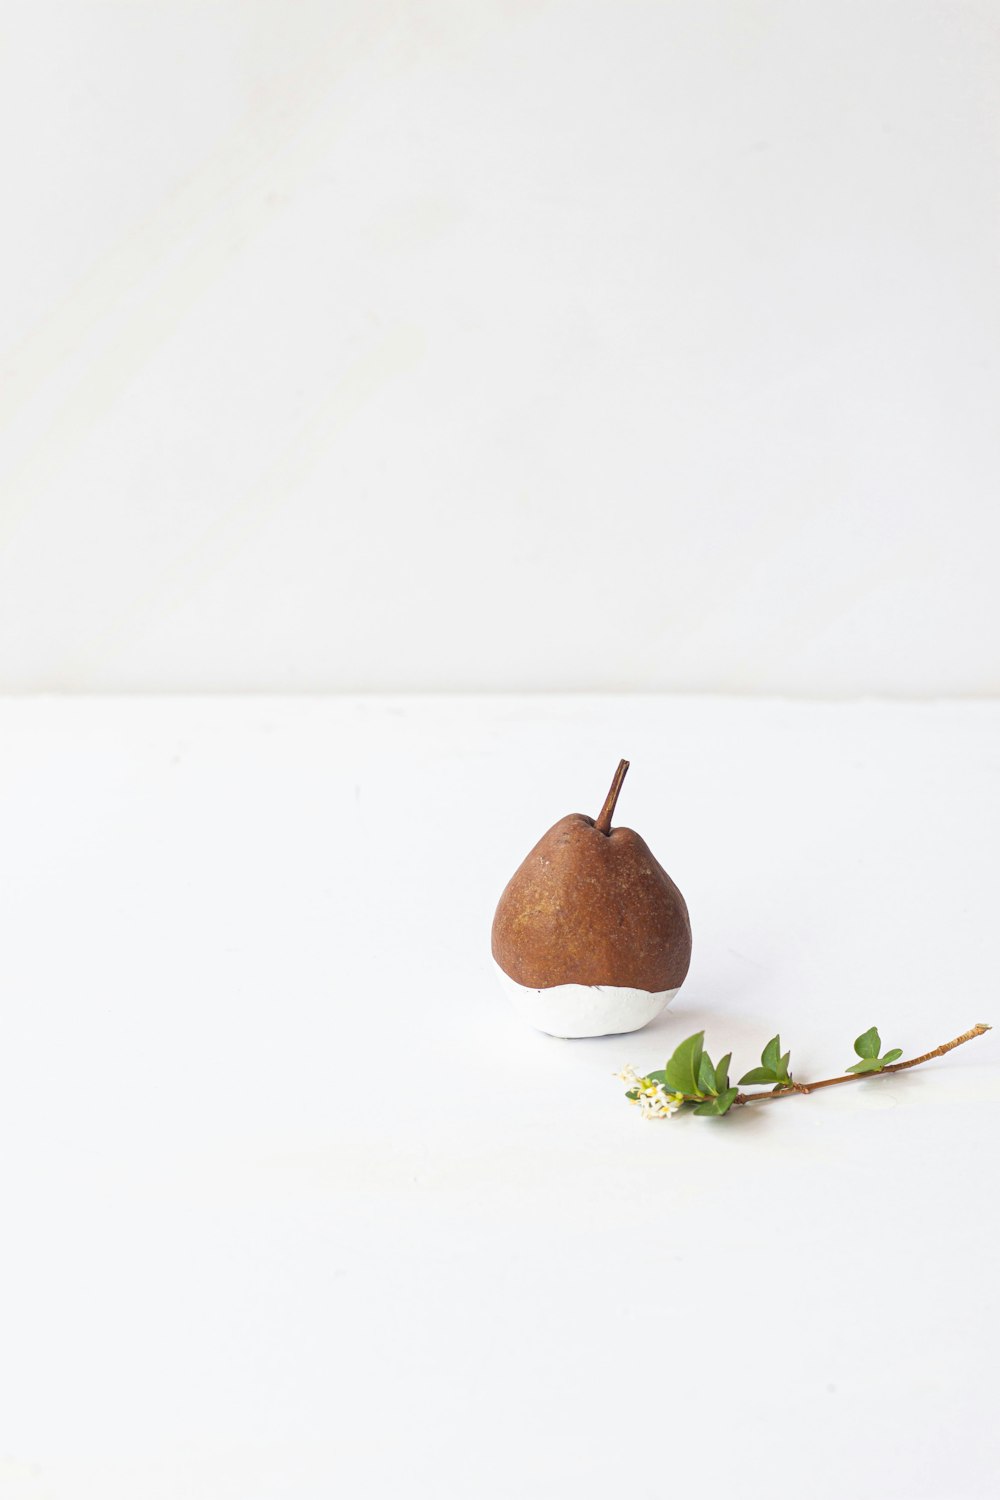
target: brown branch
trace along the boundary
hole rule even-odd
[[[732,1104],[740,1105],[780,1098],[795,1094],[807,1094],[817,1089],[835,1085],[880,1077],[916,1066],[943,1055],[966,1042],[984,1034],[992,1028],[988,1024],[980,1023],[958,1037],[928,1052],[910,1060],[887,1065],[879,1071],[856,1074],[851,1073],[806,1084],[794,1083],[776,1090],[747,1094],[738,1093]]]

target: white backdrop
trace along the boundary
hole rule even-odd
[[[996,692],[1000,684],[997,588],[1000,14],[990,3],[558,0],[32,1],[6,4],[0,30],[4,229],[0,242],[0,689],[680,689],[807,694]]]

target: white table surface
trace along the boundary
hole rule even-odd
[[[869,1024],[911,1056],[999,1014],[1000,704],[845,704],[577,697],[556,699],[10,700],[0,702],[0,1193],[0,1495],[5,1500],[311,1500],[335,1496],[480,1497],[711,1493],[964,1499],[997,1495],[999,1031],[915,1072],[750,1109],[727,1121],[642,1122],[610,1075],[626,1061],[650,1069],[696,1028],[742,1072],[777,1029],[801,1077],[840,1072]],[[537,837],[567,811],[597,812],[620,754],[633,761],[616,820],[639,829],[687,895],[695,937],[692,973],[673,1007],[643,1033],[566,1043],[529,1030],[508,1007],[491,973],[489,926],[499,890]]]

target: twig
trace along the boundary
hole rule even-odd
[[[879,1071],[859,1074],[847,1074],[807,1084],[794,1083],[774,1090],[746,1094],[738,1093],[732,1104],[741,1105],[781,1098],[796,1094],[807,1094],[817,1089],[844,1083],[856,1082],[883,1076],[917,1066],[943,1055],[966,1042],[984,1034],[992,1028],[988,1024],[980,1023],[958,1037],[928,1052],[910,1060],[887,1065]]]

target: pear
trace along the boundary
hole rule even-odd
[[[689,969],[692,942],[689,916],[682,894],[636,831],[610,825],[629,762],[622,759],[598,818],[573,813],[558,821],[531,850],[502,893],[492,925],[492,952],[503,982],[520,1012],[538,1029],[560,1037],[594,1036],[636,1030],[651,1021],[675,996]]]

